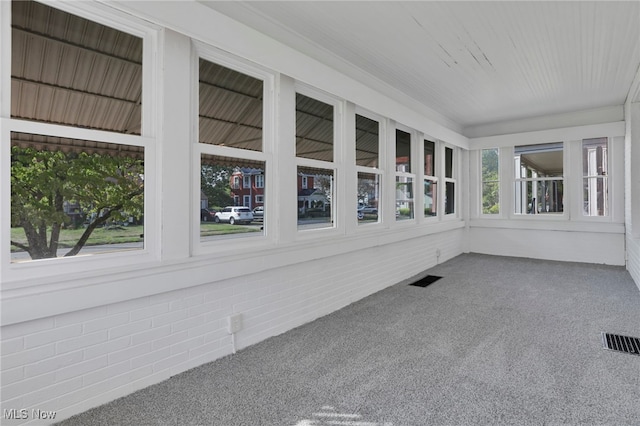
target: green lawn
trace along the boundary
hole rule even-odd
[[[139,225],[134,225],[130,226],[111,226],[106,228],[102,227],[94,230],[85,245],[100,245],[120,243],[138,242],[142,241],[141,234],[143,234],[143,226]],[[60,234],[59,245],[60,248],[68,248],[73,247],[84,231],[84,227],[79,229],[63,229]],[[28,244],[25,234],[22,228],[11,228],[11,240],[19,242],[24,244]],[[11,252],[21,250],[11,245]]]
[[[258,226],[230,225],[230,224],[202,222],[200,226],[200,237],[211,236],[243,233],[256,232],[260,232],[260,227]]]
[[[133,226],[116,226],[105,228],[97,228],[93,232],[85,245],[104,245],[120,243],[141,242],[142,240],[141,235],[144,231],[141,225]],[[260,232],[260,226],[250,226],[209,223],[201,223],[200,231],[202,236],[211,236],[242,233],[256,232]],[[59,244],[59,248],[70,248],[77,242],[84,231],[84,227],[80,229],[62,229]],[[11,228],[11,240],[27,245],[27,240],[22,228]],[[11,245],[11,252],[22,251]]]

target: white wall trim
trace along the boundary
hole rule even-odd
[[[505,219],[482,218],[478,219],[471,219],[468,225],[472,228],[476,227],[480,228],[513,229],[540,230],[571,232],[603,233],[618,234],[625,234],[625,228],[623,223],[599,222],[588,222],[557,220],[547,220],[541,221],[537,219],[523,218]]]
[[[624,233],[583,232],[565,231],[558,229],[493,228],[473,226],[468,229],[468,248],[469,252],[503,256],[510,256],[549,260],[625,266]],[[488,240],[492,244],[487,244]]]
[[[622,105],[616,105],[558,114],[533,117],[517,120],[513,120],[467,127],[462,132],[470,138],[475,138],[507,134],[520,133],[542,130],[554,129],[612,122],[624,120],[624,113]]]
[[[640,65],[639,65],[634,79],[630,87],[627,97],[625,101],[625,105],[630,102],[640,102]]]
[[[553,142],[577,140],[598,137],[613,137],[624,136],[625,132],[625,121],[617,121],[613,122],[562,128],[510,134],[472,138],[469,139],[469,143],[470,149],[501,148],[515,145],[548,143]]]

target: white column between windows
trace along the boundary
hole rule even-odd
[[[184,237],[190,234],[189,212],[194,212],[199,218],[199,192],[197,199],[193,200],[186,188],[190,188],[193,167],[191,163],[191,105],[192,81],[191,64],[193,64],[190,38],[165,28],[160,48],[162,59],[162,69],[161,92],[163,96],[159,112],[161,127],[159,142],[161,154],[159,160],[159,187],[163,190],[158,196],[160,208],[155,211],[163,225],[159,228],[163,259],[187,258],[190,253],[190,240]],[[153,228],[148,232],[155,232]]]
[[[358,174],[355,166],[356,162],[356,108],[354,104],[350,102],[345,102],[342,124],[343,132],[343,136],[341,148],[344,155],[342,155],[344,167],[342,167],[344,179],[342,183],[338,180],[344,200],[339,205],[344,205],[342,210],[345,214],[344,232],[347,234],[354,232],[357,227],[357,210],[356,212],[358,194],[357,190]]]
[[[297,229],[297,189],[296,142],[295,138],[296,132],[296,100],[295,83],[293,79],[281,74],[276,77],[276,132],[274,152],[274,162],[275,182],[273,194],[266,196],[271,197],[269,202],[270,216],[276,218],[276,240],[283,242],[291,242],[295,240]]]

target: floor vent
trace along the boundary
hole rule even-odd
[[[415,282],[410,284],[412,286],[422,287],[426,287],[429,285],[442,278],[442,277],[438,276],[428,275]]]
[[[640,355],[640,338],[607,333],[602,332],[602,342],[605,349],[627,353],[629,354]]]

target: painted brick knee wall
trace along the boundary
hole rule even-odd
[[[163,380],[171,376],[232,353],[232,342],[227,330],[227,317],[234,312],[243,314],[243,328],[236,336],[236,347],[241,349],[332,312],[364,297],[419,273],[436,264],[435,247],[441,249],[440,262],[462,254],[462,229],[394,243],[223,281],[13,325],[2,327],[2,357],[1,374],[3,410],[28,410],[28,420],[3,420],[3,424],[51,423],[32,419],[32,410],[55,411],[57,421]]]
[[[640,291],[640,239],[635,239],[630,235],[628,234],[626,239],[627,261],[627,268],[630,274],[633,278]]]

